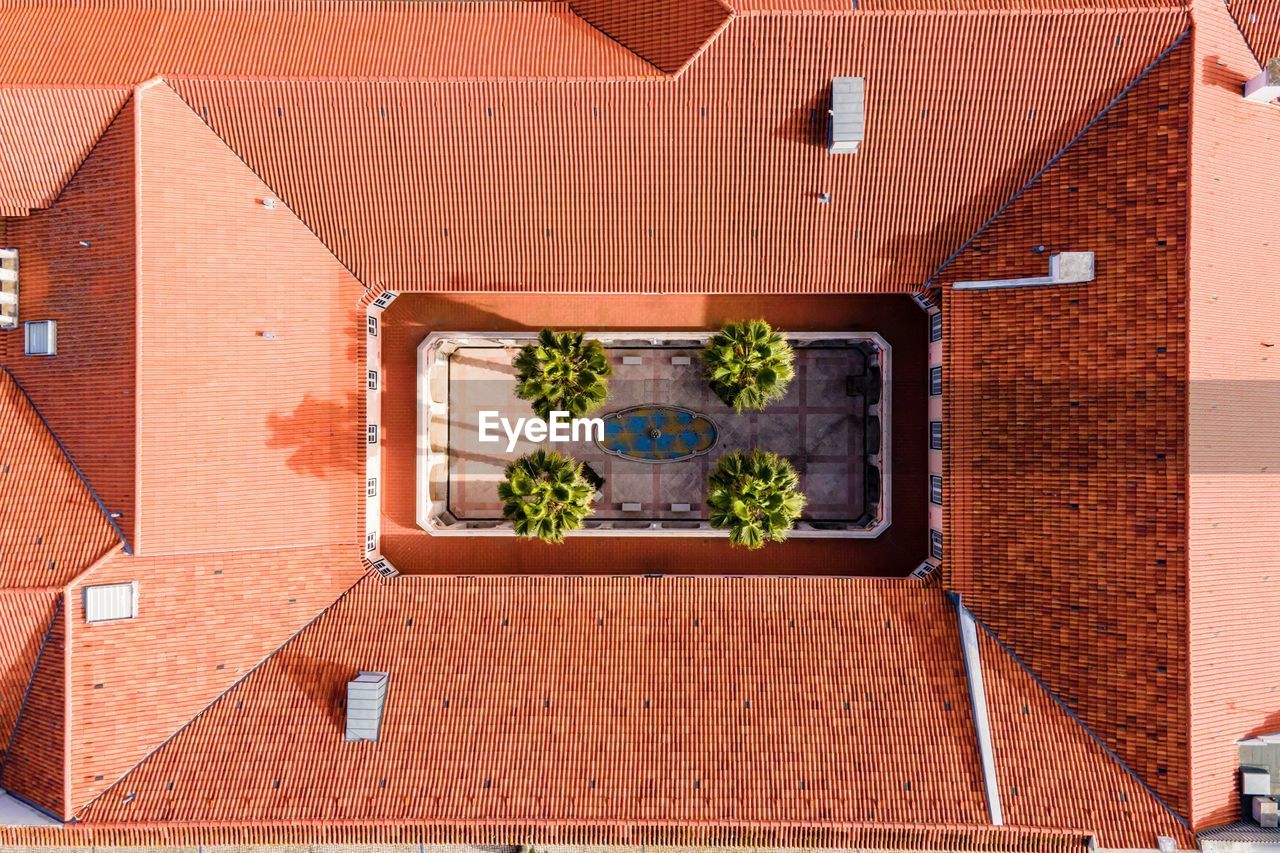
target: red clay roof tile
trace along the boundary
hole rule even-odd
[[[24,216],[32,209],[48,206],[82,162],[126,99],[129,92],[121,88],[68,88],[0,87],[0,145],[6,153],[0,164],[0,216]]]
[[[12,588],[52,588],[62,586],[120,542],[104,512],[26,396],[10,374],[0,368],[0,505],[4,510],[0,515],[0,590]]]
[[[569,0],[573,11],[601,31],[663,71],[674,74],[688,65],[704,47],[711,37],[730,21],[731,12],[720,0]]]
[[[884,822],[988,823],[955,616],[942,593],[911,582],[774,579],[485,578],[404,577],[389,584],[369,579],[80,815],[87,822],[349,821],[433,823],[565,823],[609,826],[727,822],[742,824]],[[343,742],[345,683],[360,669],[389,671],[391,678],[380,743]]]
[[[1185,9],[1007,15],[757,15],[735,19],[675,81],[314,82],[174,80],[175,88],[367,286],[402,290],[652,292],[880,292],[912,290],[1115,95],[1188,27]],[[832,76],[867,76],[867,138],[857,155],[827,156],[823,127]],[[992,44],[990,61],[953,63],[951,44]],[[946,65],[947,85],[924,85],[919,70]]]
[[[113,4],[10,2],[1,7],[21,49],[0,56],[0,81],[118,86],[169,73],[190,110],[159,82],[125,106],[53,206],[0,229],[23,252],[23,313],[57,317],[69,358],[22,359],[17,334],[0,333],[0,352],[105,501],[151,552],[314,544],[310,549],[107,560],[90,579],[142,579],[143,613],[131,623],[76,628],[78,601],[54,621],[1,782],[60,814],[96,796],[356,578],[358,445],[342,437],[358,419],[358,285],[308,228],[369,286],[421,290],[841,292],[912,290],[1195,20],[1195,44],[1178,46],[947,266],[943,280],[1044,273],[1030,246],[1097,251],[1098,280],[1079,288],[947,296],[947,581],[1126,763],[1199,827],[1231,812],[1234,737],[1277,728],[1268,672],[1238,647],[1275,631],[1268,591],[1243,618],[1235,597],[1269,569],[1274,485],[1269,472],[1212,469],[1258,458],[1224,454],[1222,432],[1247,443],[1270,410],[1249,392],[1229,397],[1234,409],[1185,424],[1213,395],[1186,380],[1275,379],[1264,341],[1278,309],[1266,280],[1279,261],[1259,223],[1238,223],[1241,204],[1263,210],[1278,188],[1253,147],[1276,134],[1274,111],[1240,102],[1238,85],[1257,69],[1224,11],[1214,4],[959,1],[921,11],[914,0],[866,0],[843,14],[757,14],[775,9],[836,11],[823,1],[748,2],[699,59],[672,81],[558,4],[351,4],[284,2],[239,7],[204,1]],[[82,838],[214,839],[507,839],[744,841],[743,825],[771,827],[775,838],[1059,850],[1096,831],[1106,843],[1138,845],[1178,824],[989,638],[982,639],[1007,831],[985,828],[971,729],[935,712],[941,695],[968,721],[951,611],[936,592],[908,583],[811,580],[417,580],[364,584],[88,808]],[[0,213],[48,204],[125,95],[120,89],[0,90],[0,116],[21,117],[18,166],[0,174]],[[399,741],[353,749],[339,741],[336,696],[356,666],[405,664],[391,690],[427,700],[388,722]],[[660,67],[678,70],[724,17],[708,4],[666,33],[647,29],[602,0],[579,11]],[[831,76],[868,76],[868,140],[855,158],[826,157],[820,126]],[[713,663],[759,698],[730,714],[706,688],[683,613],[691,604],[737,620],[721,625]],[[2,725],[52,600],[46,591],[14,605],[23,624],[0,637]],[[362,794],[319,772],[322,795],[279,795],[252,761],[308,773],[324,758],[371,784]],[[861,753],[831,753],[821,691],[882,684],[843,732]],[[785,607],[849,620],[763,652],[743,626],[779,626]],[[1239,0],[1230,11],[1257,54],[1280,33],[1271,0]],[[659,687],[668,676],[684,711],[653,727],[637,715],[603,716]],[[885,612],[931,654],[903,658],[876,626]],[[615,660],[632,681],[598,674],[611,699],[582,691],[576,676]],[[955,43],[999,46],[999,60],[954,64]],[[905,748],[943,718],[948,754]],[[432,636],[401,622],[406,605],[453,628]],[[475,726],[455,728],[433,699],[448,691]],[[442,777],[463,755],[492,757],[488,789],[472,766]],[[155,690],[122,727],[104,709]],[[498,610],[524,618],[525,629],[485,637]],[[302,755],[279,739],[283,713],[313,749]],[[78,532],[84,493],[50,516]],[[782,748],[721,763],[723,746]],[[403,758],[416,777],[379,776],[389,756]],[[619,725],[633,741],[604,738],[600,755],[580,749]],[[291,822],[349,815],[355,824],[302,828]],[[919,70],[946,67],[948,86],[921,85]],[[435,793],[404,805],[394,794],[404,785]],[[598,765],[602,792],[574,791]],[[543,801],[537,793],[550,777],[568,786]],[[269,225],[258,199],[282,193]],[[22,446],[52,461],[48,437]],[[50,481],[75,495],[63,463]],[[707,786],[685,789],[695,759]],[[57,571],[92,561],[87,545]],[[799,795],[787,770],[811,775]]]
[[[1272,581],[1277,567],[1274,531],[1280,528],[1280,473],[1276,437],[1280,432],[1280,356],[1275,348],[1280,321],[1280,297],[1274,285],[1280,250],[1266,213],[1280,194],[1280,177],[1263,159],[1280,137],[1280,109],[1243,101],[1240,86],[1260,70],[1224,7],[1218,3],[1197,3],[1191,173],[1191,239],[1189,313],[1189,612],[1192,815],[1197,827],[1238,820],[1236,739],[1280,731],[1280,704],[1275,691],[1277,667],[1267,651],[1280,641],[1280,588]],[[1237,21],[1257,7],[1260,21],[1276,27],[1275,6],[1231,4]]]
[[[65,678],[67,626],[64,602],[60,596],[49,630],[43,640],[20,714],[14,727],[0,772],[0,787],[62,819],[69,818],[65,767],[67,728],[67,696]]]
[[[165,554],[348,543],[357,560],[363,475],[358,472],[365,450],[356,397],[363,378],[359,346],[364,340],[363,314],[355,309],[364,289],[285,205],[265,206],[274,195],[165,84],[143,86],[136,97],[138,122],[138,347],[138,554]]]
[[[10,84],[131,86],[156,76],[202,76],[245,79],[336,78],[422,79],[637,77],[660,74],[656,69],[582,20],[563,2],[391,2],[372,5],[331,0],[267,0],[243,2],[216,0],[136,0],[107,4],[5,0],[0,6],[12,46],[0,58],[0,79]]]
[[[1160,803],[1138,779],[1117,762],[1111,753],[1086,729],[989,634],[979,632],[981,656],[1003,815],[1010,825],[1032,827],[1081,826],[1096,828],[1102,847],[1139,849],[1156,848],[1158,835],[1176,839],[1180,850],[1195,848],[1194,837],[1174,813]]]
[[[22,386],[109,511],[122,513],[119,523],[127,541],[132,541],[135,517],[135,279],[134,112],[131,100],[120,112],[60,196],[56,207],[6,221],[6,239],[20,254],[20,311],[23,320],[50,319],[57,321],[58,354],[53,357],[23,357],[22,329],[0,332],[6,354],[5,365]]]
[[[71,665],[68,675],[74,728],[70,734],[69,783],[73,806],[77,808],[110,785],[349,588],[364,572],[354,545],[145,558],[117,555],[71,589],[69,616],[72,622]],[[87,584],[138,581],[139,614],[132,620],[90,625],[84,622],[81,589]]]
[[[595,578],[460,579],[419,577],[365,582],[79,816],[87,825],[226,824],[406,824],[458,828],[476,843],[495,843],[507,827],[558,827],[561,840],[591,833],[635,840],[660,827],[811,827],[816,833],[870,823],[989,826],[954,608],[940,590],[909,581],[798,579]],[[1030,820],[1050,831],[1098,831],[1107,846],[1154,828],[1174,833],[1177,821],[1116,767],[1100,760],[1097,744],[1000,649],[988,641],[982,649],[997,702],[1033,703],[1056,737],[1039,742],[1024,739],[1003,712],[996,720],[1002,770],[1060,761],[1083,772],[1056,795],[1128,792],[1136,798],[1123,809],[1062,810]],[[380,741],[358,744],[343,742],[344,684],[362,668],[391,673]]]
[[[0,594],[0,762],[2,764],[13,728],[23,704],[40,649],[48,632],[55,608],[57,593],[50,590],[2,590]]]
[[[1228,4],[1224,4],[1246,40],[1256,60],[1262,64],[1280,57],[1280,0],[1233,0]],[[1218,28],[1216,24],[1209,25],[1216,30],[1214,37],[1226,40],[1230,39],[1230,34]],[[1203,8],[1203,4],[1196,4]]]
[[[943,282],[1046,274],[1049,253],[1062,250],[1095,251],[1097,279],[1082,285],[945,293],[947,526],[945,538],[947,579],[979,616],[1150,785],[1184,816],[1189,804],[1187,639],[1187,319],[1188,135],[1192,48],[1186,40],[1158,64],[997,219],[940,275]]]

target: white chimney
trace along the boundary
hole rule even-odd
[[[384,672],[369,672],[361,671],[356,678],[348,683],[346,704],[347,716],[345,741],[379,741],[380,730],[389,678],[389,674]]]
[[[1244,99],[1254,102],[1268,103],[1280,97],[1280,57],[1268,61],[1261,73],[1244,84]]]

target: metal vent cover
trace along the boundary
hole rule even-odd
[[[86,586],[83,591],[86,623],[96,623],[136,618],[138,610],[138,585],[136,581],[129,582]]]
[[[30,356],[49,356],[56,355],[57,349],[57,331],[56,320],[42,320],[40,321],[29,321],[24,324],[24,354]]]

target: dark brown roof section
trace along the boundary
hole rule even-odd
[[[1075,285],[943,292],[947,328],[945,474],[949,493],[946,544],[948,581],[978,616],[1144,780],[1184,817],[1189,807],[1187,635],[1187,246],[1191,43],[1186,38],[1114,105],[942,273],[944,282],[1045,275],[1050,253],[1089,250],[1096,254],[1096,281]]]
[[[718,0],[570,0],[570,6],[578,15],[601,31],[666,73],[677,73],[693,60],[706,44],[732,17],[730,10]]]

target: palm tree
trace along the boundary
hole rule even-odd
[[[806,504],[806,497],[798,490],[799,480],[797,473],[788,461],[773,453],[756,449],[746,453],[735,450],[723,456],[709,477],[709,491],[707,502],[710,509],[710,523],[713,528],[728,530],[732,544],[754,549],[762,547],[767,542],[783,542]]]
[[[585,517],[590,516],[596,489],[585,480],[581,464],[554,451],[537,450],[511,462],[504,470],[505,480],[498,485],[498,495],[503,504],[503,516],[512,522],[517,535],[554,543],[562,542],[566,533],[582,528]]]
[[[552,411],[567,411],[571,417],[580,417],[600,407],[608,397],[607,378],[613,373],[604,348],[599,340],[585,340],[583,332],[557,332],[544,328],[539,334],[537,341],[522,348],[512,363],[517,372],[517,397],[531,403],[534,411],[539,417],[547,419]]]
[[[764,409],[768,404],[783,397],[794,374],[794,353],[784,337],[775,331],[763,319],[729,324],[712,338],[702,355],[705,375],[716,395],[727,405],[739,412]]]

